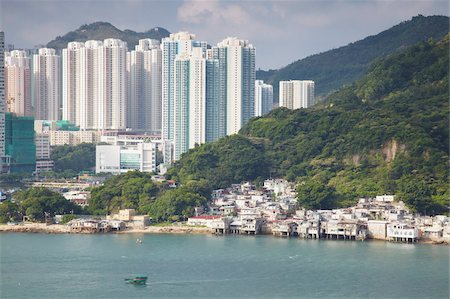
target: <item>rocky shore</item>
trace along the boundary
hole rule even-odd
[[[0,232],[13,232],[36,233],[68,233],[70,232],[70,228],[68,226],[64,225],[56,224],[52,225],[48,225],[41,223],[25,223],[27,224],[11,225],[0,225]]]
[[[213,230],[209,228],[203,227],[179,226],[172,225],[174,226],[150,226],[141,229],[137,228],[132,228],[117,232],[109,232],[112,233],[124,234],[137,233],[158,233],[165,234],[163,233],[180,234],[212,234]],[[0,233],[3,232],[38,233],[48,233],[52,234],[69,233],[73,233],[67,225],[56,224],[48,225],[41,223],[25,223],[27,224],[11,225],[0,225]]]

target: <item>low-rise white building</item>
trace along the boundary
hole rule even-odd
[[[292,183],[287,181],[283,179],[269,179],[264,181],[264,185],[263,185],[265,189],[272,192],[277,196],[290,196],[294,195],[295,196],[294,188]]]
[[[139,143],[135,146],[105,145],[96,145],[96,173],[110,173],[117,174],[124,173],[131,170],[138,170],[142,172],[156,172],[156,143]]]
[[[395,195],[382,195],[380,196],[376,196],[375,201],[380,202],[393,202],[395,198]]]
[[[420,237],[418,229],[405,223],[402,223],[398,222],[396,223],[392,223],[387,225],[387,237],[389,240],[403,242],[415,242]]]

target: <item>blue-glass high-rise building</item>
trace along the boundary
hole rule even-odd
[[[162,139],[164,142],[164,163],[171,163],[173,159],[174,122],[175,77],[175,66],[174,62],[177,54],[186,53],[190,53],[192,46],[192,42],[195,37],[195,35],[185,32],[180,32],[178,33],[170,34],[170,36],[162,39],[161,45],[162,55]]]
[[[208,61],[207,59],[206,94],[206,141],[209,142],[217,140],[227,135],[226,129],[227,105],[227,67],[226,58],[227,52],[225,48],[213,47],[210,51]]]
[[[225,106],[221,110],[220,99],[220,72],[219,59],[208,59],[206,62],[206,131],[206,137],[205,135],[206,142],[214,141],[224,136],[225,136],[225,118],[222,118],[222,127],[221,124],[220,114],[225,114]],[[220,132],[221,127],[224,129]]]
[[[190,59],[193,49],[201,49],[200,52],[204,54],[207,48],[207,43],[204,41],[199,41],[195,40],[195,35],[185,32],[181,32],[172,34],[168,37],[163,39],[161,44],[162,54],[162,136],[164,147],[164,162],[167,163],[173,162],[175,153],[178,158],[185,150],[181,150],[180,143],[176,143],[176,139],[184,138],[182,132],[174,130],[179,130],[180,126],[185,130],[191,130],[189,125],[186,129],[181,123],[175,123],[184,119],[180,114],[176,115],[176,105],[180,106],[185,99],[179,96],[186,96],[186,92],[178,93],[186,89],[179,84],[187,84],[193,86],[201,86],[193,82],[191,83],[190,77],[184,81],[184,75],[178,74],[175,59],[180,58],[185,62]],[[189,68],[183,68],[184,73],[189,73]],[[189,144],[193,139],[188,138],[185,143]],[[188,108],[191,104],[188,100]]]
[[[225,77],[226,119],[226,135],[236,134],[254,115],[254,95],[255,89],[254,84],[256,76],[255,69],[255,48],[246,40],[242,40],[232,37],[230,37],[217,44],[217,48],[213,48],[213,58],[216,52],[221,66],[222,66],[221,76]]]
[[[214,141],[228,135],[237,133],[255,114],[255,50],[249,42],[235,38],[227,38],[216,46],[208,50],[206,42],[194,40],[195,36],[185,32],[180,32],[162,40],[161,48],[162,52],[162,136],[164,147],[164,162],[169,163],[180,158],[182,153],[198,144]]]
[[[5,152],[8,157],[9,155],[10,163],[10,173],[33,173],[36,168],[36,147],[35,142],[34,117],[17,116],[11,113],[6,113],[5,120]]]
[[[189,114],[190,86],[189,82],[190,72],[190,62],[188,54],[181,55],[175,61],[175,78],[177,83],[175,86],[175,96],[176,100],[174,102],[174,156],[175,160],[179,159],[182,153],[187,152],[189,148],[189,127],[190,123]]]

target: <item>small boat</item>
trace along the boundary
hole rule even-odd
[[[136,244],[142,244],[142,240],[138,238],[136,241]]]
[[[125,280],[127,284],[141,285],[145,285],[147,280],[147,276],[137,276],[133,278],[126,278]]]

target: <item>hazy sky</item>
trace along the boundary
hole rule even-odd
[[[377,33],[419,14],[428,15],[449,15],[449,5],[447,0],[382,0],[348,0],[326,1],[319,0],[301,1],[286,1],[282,0],[261,1],[187,0],[182,1],[118,0],[0,0],[0,28],[5,31],[6,43],[13,44],[18,48],[24,48],[39,44],[44,44],[58,36],[78,28],[80,25],[97,21],[107,21],[122,30],[127,29],[142,31],[158,26],[166,28],[171,32],[186,31],[196,34],[198,39],[214,44],[228,36],[236,36],[250,41],[257,49],[257,68],[278,68],[304,57],[344,45]]]

